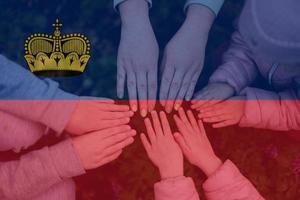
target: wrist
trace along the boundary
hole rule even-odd
[[[199,163],[195,165],[202,170],[205,174],[208,178],[209,177],[216,172],[219,167],[222,167],[220,166],[224,163],[216,156],[212,156],[207,159],[205,159],[205,163]]]
[[[149,6],[147,1],[145,0],[126,0],[126,1],[120,4],[119,6],[120,16],[121,16],[122,26],[127,26],[139,24],[142,24],[150,22],[149,17]]]
[[[200,4],[192,4],[188,7],[186,17],[185,24],[192,25],[194,30],[200,30],[203,34],[207,34],[207,36],[209,32],[215,17],[214,13],[208,8],[207,7]]]
[[[161,178],[161,180],[162,180],[178,177],[183,176],[184,172],[183,174],[183,166],[179,168],[173,168],[173,167],[169,169],[159,169],[160,174]]]

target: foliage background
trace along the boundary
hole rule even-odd
[[[116,76],[116,58],[120,32],[120,18],[112,8],[112,0],[54,0],[48,1],[44,0],[0,0],[0,5],[2,9],[0,13],[0,52],[15,61],[26,67],[24,60],[24,42],[27,36],[33,33],[49,33],[53,31],[51,25],[58,16],[64,24],[63,33],[70,33],[77,32],[86,34],[92,42],[92,57],[85,73],[79,77],[65,78],[55,78],[61,83],[61,87],[65,90],[80,95],[104,96],[116,99],[115,82]],[[299,142],[296,131],[291,133],[266,131],[233,127],[215,130],[207,126],[207,132],[219,156],[223,159],[229,158],[235,162],[244,175],[248,177],[266,199],[283,200],[291,200],[298,199],[300,195],[299,186],[300,161]],[[76,179],[78,198],[86,200],[93,199],[119,199],[123,200],[144,199],[153,199],[153,185],[159,178],[157,171],[150,163],[138,138],[135,143],[127,149],[120,159],[99,169],[91,171],[86,175]],[[230,36],[234,29],[233,24],[243,5],[243,0],[227,0],[213,26],[207,48],[205,67],[198,84],[198,89],[203,86],[212,72],[220,61],[221,55],[229,42]],[[151,20],[162,52],[164,47],[173,34],[177,31],[184,19],[184,14],[182,10],[184,4],[183,0],[162,0],[155,2],[151,11]],[[185,170],[186,175],[192,177],[195,181],[201,197],[205,199],[201,186],[205,178],[203,173],[186,163]],[[141,120],[137,115],[131,122],[139,132],[143,130]]]

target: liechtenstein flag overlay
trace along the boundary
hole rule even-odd
[[[159,200],[275,199],[294,200],[300,197],[300,2],[293,0],[242,0],[212,0],[162,1],[140,0],[54,0],[50,1],[32,0],[1,0],[0,5],[0,106],[0,200],[22,199],[27,200],[148,200],[152,199]]]

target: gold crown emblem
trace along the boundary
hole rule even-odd
[[[62,25],[57,18],[56,23],[52,25],[54,29],[53,35],[41,34],[34,34],[29,37],[28,38],[25,43],[25,58],[28,65],[31,71],[36,74],[43,75],[51,75],[58,76],[68,74],[66,75],[71,75],[80,74],[84,71],[88,61],[90,57],[90,43],[88,39],[84,35],[80,34],[73,34],[61,35],[60,29]]]

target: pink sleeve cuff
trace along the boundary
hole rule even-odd
[[[61,178],[70,178],[84,174],[85,172],[79,157],[73,146],[71,139],[68,139],[58,144],[51,147],[49,147],[50,154],[53,161],[53,163],[57,171]]]

